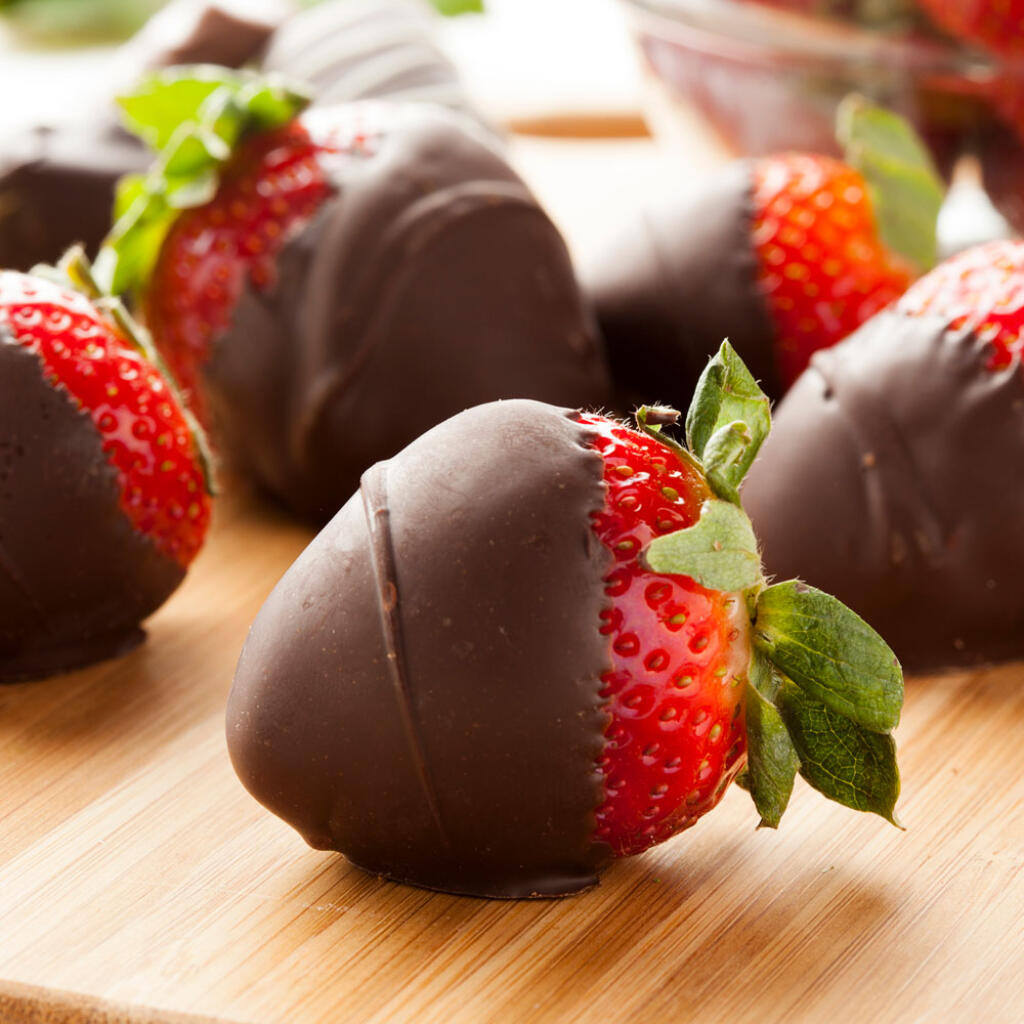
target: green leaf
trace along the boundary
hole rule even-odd
[[[895,814],[895,805],[901,790],[893,737],[866,730],[808,695],[792,681],[785,679],[778,692],[778,708],[800,761],[800,774],[815,788],[834,801],[857,810],[875,813],[901,828]]]
[[[691,453],[704,460],[709,445],[715,433],[736,423],[745,424],[747,435],[733,430],[731,438],[719,440],[711,453],[729,467],[728,473],[719,480],[726,485],[726,492],[719,494],[726,500],[735,500],[727,493],[736,489],[751,465],[770,429],[770,402],[729,343],[725,341],[718,352],[709,362],[699,380],[686,420],[687,443]],[[738,441],[743,442],[738,451],[733,449]]]
[[[710,499],[702,506],[700,519],[693,526],[654,539],[642,555],[648,567],[656,572],[686,575],[708,589],[723,591],[743,590],[758,583],[762,579],[760,561],[756,547],[756,540],[748,517],[739,507],[725,501]]]
[[[107,294],[118,295],[130,290],[149,277],[160,251],[164,239],[176,215],[162,194],[147,191],[118,221],[97,255],[94,270],[95,277]]]
[[[126,126],[155,150],[164,149],[181,123],[196,120],[204,102],[218,90],[232,85],[234,73],[212,66],[201,65],[187,68],[186,74],[175,68],[146,76],[133,93],[118,97],[117,101],[122,110]]]
[[[123,176],[117,183],[116,187],[113,214],[113,218],[115,222],[123,216],[131,206],[143,196],[146,188],[146,179],[144,175],[133,174]]]
[[[738,488],[748,468],[746,457],[752,442],[749,425],[740,421],[736,421],[720,428],[712,435],[704,449],[703,464],[706,477],[713,492],[721,498],[739,505],[740,501]]]
[[[468,13],[481,13],[485,10],[483,0],[430,0],[440,13],[447,16],[451,16]]]
[[[849,96],[840,105],[837,116],[837,135],[850,165],[862,174],[867,184],[880,235],[886,246],[909,261],[919,273],[926,271],[935,265],[938,253],[937,220],[944,197],[944,187],[927,148],[907,121],[890,111],[870,105],[862,96]]]
[[[828,708],[875,732],[888,732],[898,723],[903,700],[903,680],[901,668],[893,652],[874,629],[834,597],[794,580],[767,587],[757,599],[754,628],[754,645],[785,675]]]
[[[133,175],[119,185],[115,204],[116,222],[98,254],[95,272],[101,284],[115,294],[144,287],[178,211],[203,205],[216,195],[221,167],[230,159],[233,145],[248,134],[272,129],[292,121],[310,101],[305,89],[276,74],[263,76],[211,66],[176,67],[147,77],[136,92],[120,99],[127,125],[161,151],[149,173],[143,179]]]
[[[786,726],[778,710],[752,685],[748,685],[745,718],[748,756],[747,785],[761,818],[760,826],[776,828],[788,804],[800,761]]]

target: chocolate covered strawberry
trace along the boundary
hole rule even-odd
[[[479,126],[447,110],[420,105],[354,104],[304,111],[305,98],[282,80],[193,67],[159,74],[123,101],[130,123],[161,151],[150,175],[126,180],[118,196],[120,217],[97,265],[114,290],[133,290],[156,343],[225,453],[264,488],[304,516],[324,520],[339,508],[365,468],[448,415],[479,402],[514,394],[579,404],[605,402],[609,386],[595,327],[580,297],[565,245],[552,224]],[[403,412],[367,431],[382,401]]]
[[[833,800],[892,819],[899,786],[892,738],[902,703],[901,668],[878,634],[835,600],[795,581],[768,585],[736,490],[769,427],[768,401],[727,344],[703,376],[686,424],[686,449],[663,432],[679,415],[661,408],[638,411],[639,431],[601,416],[520,400],[482,405],[448,420],[364,475],[360,489],[283,577],[255,621],[238,666],[228,710],[228,743],[235,767],[248,790],[317,847],[337,849],[363,868],[401,881],[455,892],[502,897],[566,894],[587,887],[613,858],[638,853],[696,823],[738,776],[750,790],[763,825],[776,826],[786,806],[797,772]]]
[[[819,356],[779,407],[776,428],[749,477],[743,494],[764,549],[768,571],[800,576],[833,592],[884,632],[906,668],[925,671],[1024,657],[1024,607],[1018,582],[1024,567],[1022,532],[1024,497],[1016,467],[1024,457],[1024,375],[1020,366],[1024,335],[1024,242],[996,242],[960,253],[917,282],[898,302],[837,348]],[[814,502],[793,506],[786,497],[803,487],[814,489]]]
[[[677,197],[644,212],[625,233],[599,252],[585,276],[606,338],[615,382],[629,399],[657,393],[672,401],[690,393],[706,360],[727,336],[773,398],[790,386],[816,351],[835,344],[904,292],[912,280],[935,263],[935,227],[943,190],[924,147],[901,118],[853,99],[841,107],[839,133],[847,152],[847,162],[809,153],[780,154],[733,164],[701,193]]]
[[[61,272],[48,277],[0,271],[0,682],[44,676],[106,658],[130,648],[143,637],[138,625],[175,590],[204,541],[210,518],[210,496],[201,436],[178,400],[172,381],[159,370],[143,333],[131,322],[118,302],[100,293],[82,254],[71,253]]]

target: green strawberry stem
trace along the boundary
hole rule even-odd
[[[180,210],[210,202],[218,188],[220,171],[242,139],[289,123],[308,105],[310,98],[305,88],[276,74],[264,76],[212,66],[189,66],[167,69],[146,77],[134,93],[118,98],[126,125],[159,153],[147,175],[128,175],[119,181],[114,210],[115,223],[96,258],[95,277],[108,294],[138,293],[148,280],[163,243]]]
[[[178,404],[194,442],[196,454],[208,494],[217,494],[214,471],[214,460],[206,433],[190,411],[179,390],[175,379],[153,343],[148,331],[133,319],[120,299],[112,295],[101,286],[82,247],[77,245],[69,249],[60,260],[56,276],[52,272],[53,268],[39,267],[33,269],[33,273],[55,278],[64,286],[69,279],[73,287],[92,301],[100,312],[110,320],[119,332],[143,357],[157,368]]]
[[[871,105],[861,95],[850,95],[840,104],[837,114],[837,137],[844,150],[847,163],[862,175],[868,187],[880,236],[887,247],[907,260],[919,274],[935,266],[938,256],[937,223],[944,196],[944,187],[926,146],[908,122],[893,112]]]
[[[836,599],[796,580],[769,585],[763,574],[754,531],[739,501],[738,487],[770,429],[769,402],[727,341],[701,375],[686,422],[686,448],[664,435],[663,428],[678,418],[678,412],[658,407],[637,410],[638,425],[702,471],[714,496],[704,503],[699,520],[691,527],[653,539],[642,556],[654,572],[686,575],[710,590],[743,592],[751,616],[753,647],[746,701],[748,764],[743,783],[753,798],[763,826],[776,827],[788,803],[796,773],[830,799],[850,807],[878,814],[898,826],[894,808],[899,794],[899,775],[891,733],[898,723],[903,701],[903,674],[893,651],[867,623]]]

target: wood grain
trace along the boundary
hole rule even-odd
[[[663,848],[613,867],[598,890],[564,901],[508,904],[431,894],[370,878],[334,855],[315,852],[248,798],[232,775],[222,735],[223,703],[246,627],[266,593],[309,535],[241,497],[219,508],[214,537],[183,589],[152,622],[150,642],[124,660],[44,683],[17,685],[0,691],[0,1010],[24,998],[24,984],[70,993],[139,1007],[138,1017],[100,1016],[100,1002],[78,1002],[95,1015],[42,1020],[158,1020],[165,1010],[237,1021],[636,1021],[953,1020],[1020,1021],[1024,990],[1024,677],[1021,667],[911,681],[899,737],[907,782],[900,809],[907,833],[829,805],[802,787],[779,833],[754,832],[754,813],[742,791],[731,792],[718,812]]]

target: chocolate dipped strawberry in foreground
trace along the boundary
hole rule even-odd
[[[779,407],[776,426],[744,488],[744,499],[761,540],[769,572],[798,575],[838,596],[883,631],[907,669],[927,671],[1024,657],[1024,607],[1019,582],[1024,569],[1024,493],[1014,481],[1024,450],[1024,377],[1020,365],[1024,328],[1024,242],[1006,240],[972,249],[956,256],[919,281],[892,309],[883,312],[840,346],[819,355]],[[814,495],[806,504],[788,501],[794,492]]]
[[[668,439],[661,428],[679,415],[663,408],[638,412],[639,431],[603,417],[519,399],[480,406],[448,420],[363,476],[361,487],[281,580],[256,619],[239,663],[227,712],[227,736],[234,767],[250,792],[318,848],[340,850],[357,865],[392,879],[456,893],[508,898],[566,895],[591,885],[613,858],[639,853],[697,822],[737,777],[750,789],[763,825],[777,826],[798,772],[833,800],[892,819],[899,786],[892,736],[903,701],[900,667],[877,633],[833,599],[794,582],[767,586],[736,488],[769,426],[768,401],[731,350],[725,345],[704,374],[687,422],[688,451]]]
[[[282,81],[193,69],[156,77],[124,104],[130,117],[163,153],[149,177],[127,180],[121,194],[121,217],[98,263],[114,289],[133,288],[158,346],[225,455],[267,491],[302,516],[321,521],[335,514],[371,463],[394,453],[427,428],[466,407],[501,397],[521,396],[581,405],[606,402],[609,385],[593,318],[583,303],[564,242],[536,201],[480,128],[450,111],[425,105],[354,104],[303,111],[304,99]]]
[[[630,402],[655,393],[672,401],[685,400],[723,337],[728,337],[772,399],[780,397],[806,366],[813,352],[837,343],[904,292],[913,279],[936,260],[936,221],[944,192],[926,150],[903,119],[853,97],[840,108],[839,131],[848,162],[812,153],[786,153],[733,163],[707,187],[648,207],[583,268],[584,285],[593,299],[608,349],[614,381]]]
[[[0,683],[41,677],[121,654],[143,639],[140,622],[159,607],[178,586],[202,544],[209,523],[210,501],[201,441],[167,379],[151,360],[143,337],[114,300],[100,295],[81,253],[71,253],[62,279],[0,271]]]

